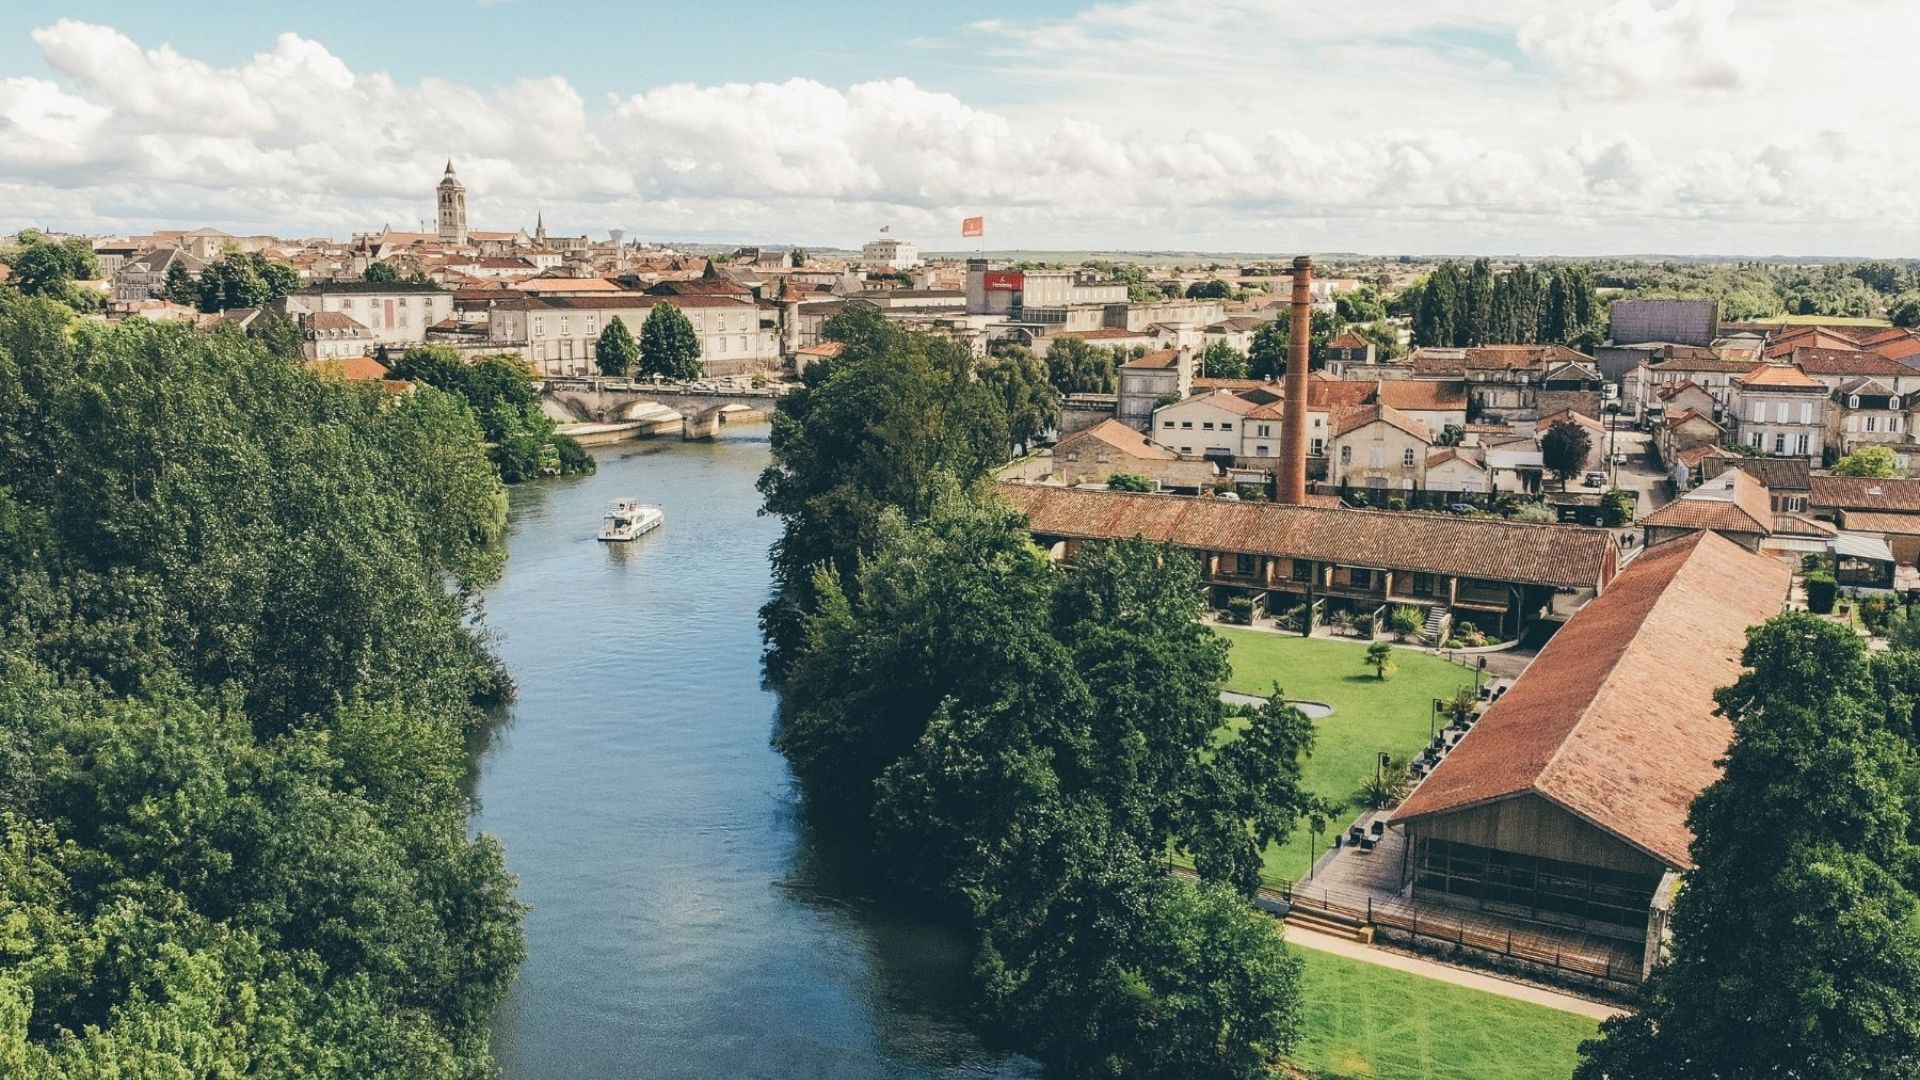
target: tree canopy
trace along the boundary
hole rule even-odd
[[[1016,346],[982,363],[979,368],[979,378],[998,398],[1006,419],[1009,436],[1014,444],[1023,450],[1031,445],[1043,434],[1054,429],[1060,421],[1060,394],[1050,382],[1047,365],[1025,348]]]
[[[1607,312],[1598,299],[1594,274],[1587,266],[1563,264],[1540,266],[1520,265],[1496,275],[1489,260],[1482,258],[1465,267],[1453,260],[1442,261],[1433,272],[1404,291],[1396,302],[1411,316],[1413,344],[1420,346],[1471,347],[1493,344],[1562,344],[1588,350],[1606,336]]]
[[[99,279],[100,268],[90,242],[83,238],[75,237],[55,242],[32,229],[21,233],[14,248],[0,256],[10,267],[10,283],[25,295],[58,300],[77,310],[92,311],[102,306],[99,296],[84,292],[76,287],[76,282]]]
[[[501,492],[469,408],[430,387],[400,399],[280,361],[238,333],[203,334],[176,324],[81,325],[50,302],[0,298],[0,925],[0,1072],[21,1077],[324,1075],[400,1078],[481,1076],[489,1072],[488,1023],[522,953],[518,910],[497,844],[467,835],[466,735],[508,686],[472,628],[477,593],[500,569]]]
[[[643,324],[639,338],[639,371],[641,375],[682,382],[696,379],[701,375],[700,343],[691,323],[676,305],[667,303],[655,304]]]
[[[273,260],[258,252],[248,253],[232,252],[202,270],[199,281],[199,306],[202,311],[210,313],[237,308],[258,308],[279,299],[302,287],[298,272],[291,265]]]
[[[417,381],[449,392],[464,400],[479,423],[488,445],[488,452],[506,482],[515,483],[544,476],[594,472],[595,462],[573,439],[556,433],[556,423],[541,410],[538,387],[531,368],[517,355],[481,356],[470,361],[448,346],[419,346],[406,351],[392,369],[393,378]]]
[[[595,352],[596,365],[601,374],[613,377],[625,377],[634,373],[641,359],[640,346],[621,318],[615,317],[610,319],[597,340]]]
[[[1893,449],[1884,446],[1870,445],[1861,448],[1835,462],[1830,471],[1833,475],[1870,478],[1892,478],[1904,475]]]
[[[1050,381],[1061,394],[1090,393],[1114,393],[1118,386],[1116,353],[1110,348],[1094,346],[1078,335],[1064,334],[1053,339],[1049,345],[1046,360]]]
[[[1236,379],[1248,377],[1249,363],[1247,355],[1234,348],[1224,340],[1217,340],[1208,344],[1199,356],[1199,370],[1205,377]]]
[[[1592,448],[1592,438],[1585,426],[1573,420],[1559,420],[1540,436],[1542,463],[1563,481],[1584,469]]]
[[[1920,663],[1905,649],[1871,659],[1853,630],[1808,613],[1793,611],[1752,630],[1743,657],[1748,672],[1715,696],[1735,728],[1723,775],[1696,800],[1689,815],[1696,866],[1673,903],[1671,958],[1655,970],[1642,1011],[1604,1024],[1599,1038],[1586,1044],[1577,1080],[1620,1080],[1655,1076],[1686,1080],[1727,1080],[1767,1076],[1878,1078],[1911,1077],[1920,1049],[1920,929],[1914,889],[1920,866],[1915,839],[1915,702],[1920,701]]]

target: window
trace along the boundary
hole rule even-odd
[[[1433,590],[1433,576],[1430,574],[1417,572],[1413,574],[1412,587],[1413,594],[1423,596],[1431,595]]]
[[[1901,416],[1895,415],[1888,418],[1888,425],[1887,430],[1890,432],[1900,432],[1902,428]]]
[[[1225,431],[1229,431],[1233,430],[1233,424],[1230,422],[1226,422],[1222,421],[1220,425],[1220,430]]]
[[[1765,403],[1757,401],[1751,404],[1750,413],[1750,420],[1754,422],[1764,422],[1765,416]]]
[[[1865,418],[1865,430],[1868,432],[1875,432],[1877,429],[1877,417],[1869,415]]]
[[[1349,572],[1350,585],[1357,589],[1366,589],[1372,587],[1372,570],[1363,568],[1351,568]]]
[[[1813,407],[1811,402],[1803,401],[1800,406],[1800,424],[1808,424],[1812,423],[1812,413]]]
[[[1312,564],[1309,560],[1293,559],[1291,563],[1290,575],[1292,580],[1298,582],[1307,582],[1312,580]]]
[[[1412,469],[1415,465],[1416,451],[1411,448],[1406,448],[1403,453],[1403,467]]]
[[[544,317],[540,316],[535,316],[532,320],[532,327],[533,337],[544,337]]]
[[[1261,437],[1271,437],[1271,425],[1267,424],[1259,424],[1257,427],[1257,435]]]
[[[1079,460],[1080,456],[1078,451],[1070,451],[1065,455],[1068,462],[1076,462]]]
[[[1193,426],[1192,421],[1185,421],[1183,420],[1180,425],[1183,430],[1191,430]]]
[[[1213,430],[1215,426],[1213,422],[1209,421],[1202,421],[1202,430]]]
[[[1777,402],[1776,409],[1776,418],[1778,422],[1788,422],[1789,418],[1789,403],[1785,401]]]
[[[596,316],[590,315],[585,317],[585,333],[589,336],[594,336],[596,333],[596,326],[597,320]]]
[[[1797,454],[1803,457],[1809,455],[1810,445],[1810,435],[1806,433],[1801,433],[1797,438]]]
[[[1340,448],[1340,463],[1343,465],[1350,465],[1352,458],[1352,446],[1343,444]]]
[[[716,346],[716,351],[724,354],[727,350],[727,339],[723,336],[715,338]]]
[[[1756,430],[1751,433],[1750,440],[1750,444],[1757,449],[1762,448],[1764,443],[1764,433]]]
[[[570,318],[562,316],[559,321],[559,333],[562,338],[569,336],[570,330]]]
[[[1235,554],[1235,572],[1236,576],[1251,577],[1257,573],[1257,557],[1250,554]]]
[[[1256,447],[1257,452],[1256,456],[1266,457],[1270,456],[1270,447],[1266,444],[1261,444]]]
[[[1857,410],[1860,406],[1860,400],[1857,394],[1850,396],[1848,400],[1848,408]]]
[[[1773,452],[1777,454],[1785,453],[1786,449],[1786,435],[1782,433],[1776,433],[1774,437]]]
[[[1173,421],[1169,419],[1162,422],[1163,429],[1171,429],[1175,426]]]

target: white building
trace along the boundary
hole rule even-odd
[[[915,244],[910,241],[884,237],[862,245],[861,262],[870,268],[882,267],[897,270],[910,270],[920,267],[923,263]]]
[[[612,319],[619,319],[638,340],[644,323],[655,305],[668,304],[682,309],[700,340],[702,365],[707,375],[751,374],[776,369],[782,364],[775,318],[752,301],[728,295],[687,295],[667,296],[629,294],[538,297],[501,302],[492,309],[489,324],[489,344],[502,351],[518,351],[542,375],[559,376],[593,373],[598,338]]]
[[[340,312],[367,328],[375,345],[407,345],[425,342],[427,328],[454,315],[453,293],[438,285],[428,283],[345,281],[314,285],[289,294],[283,302],[288,315]]]

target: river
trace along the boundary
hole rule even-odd
[[[981,1046],[964,1025],[965,957],[956,939],[940,930],[879,912],[862,900],[858,875],[822,855],[801,821],[789,770],[768,743],[776,702],[760,682],[757,610],[770,589],[767,554],[777,523],[759,516],[754,480],[767,461],[766,427],[747,427],[711,443],[654,442],[601,451],[597,475],[517,486],[511,493],[509,556],[504,578],[486,597],[486,622],[520,692],[479,756],[476,826],[502,840],[525,902],[528,957],[495,1024],[495,1050],[506,1080],[989,1078],[1039,1077],[1032,1062]],[[606,502],[625,495],[664,505],[666,525],[632,545],[601,545],[593,537]]]

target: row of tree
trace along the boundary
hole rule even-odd
[[[1247,901],[1258,879],[1261,850],[1319,807],[1300,787],[1300,761],[1312,743],[1312,724],[1277,698],[1241,720],[1239,738],[1216,745],[1227,718],[1216,692],[1227,659],[1224,643],[1198,620],[1203,605],[1196,562],[1175,549],[1134,541],[1087,552],[1073,574],[1062,573],[1029,539],[1024,520],[983,484],[1014,427],[1004,388],[1039,384],[1038,362],[1011,356],[979,371],[964,346],[850,315],[829,322],[827,334],[848,342],[842,357],[816,368],[775,419],[773,461],[760,482],[768,508],[785,522],[773,555],[777,593],[763,613],[770,673],[784,688],[777,743],[792,762],[813,816],[864,839],[889,887],[949,915],[972,934],[978,991],[998,1029],[1067,1075],[1265,1077],[1297,1037],[1297,962]],[[1202,881],[1170,876],[1167,851],[1189,853]]]
[[[538,384],[531,368],[517,355],[495,355],[466,359],[455,349],[444,346],[420,346],[407,350],[391,368],[391,377],[421,383],[458,396],[467,404],[481,427],[489,456],[507,484],[548,476],[594,473],[596,461],[571,437],[557,433],[557,423],[541,409]]]
[[[241,308],[259,308],[278,300],[302,286],[298,271],[289,264],[272,259],[261,253],[230,252],[195,275],[178,259],[169,266],[161,291],[161,297],[175,303],[211,313]]]
[[[523,952],[519,913],[497,844],[467,834],[467,737],[509,685],[473,631],[478,592],[502,566],[503,493],[470,406],[428,386],[397,400],[374,387],[318,378],[234,333],[204,334],[181,325],[80,323],[60,305],[0,292],[0,1074],[11,1077],[236,1076],[476,1077],[490,1072],[488,1022]]]
[[[1504,273],[1496,274],[1489,259],[1481,258],[1466,266],[1448,259],[1393,299],[1395,310],[1409,318],[1414,345],[1461,348],[1500,344],[1559,344],[1590,351],[1607,333],[1607,312],[1597,297],[1595,274],[1586,266],[1555,263],[1543,266],[1518,265]]]
[[[640,337],[636,339],[623,320],[617,317],[610,319],[596,341],[595,363],[601,374],[611,377],[628,377],[636,375],[685,382],[698,378],[701,372],[699,340],[691,323],[676,305],[661,302],[653,306],[642,325]]]

